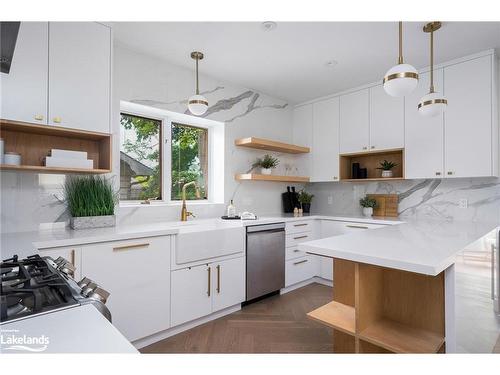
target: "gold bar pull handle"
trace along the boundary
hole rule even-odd
[[[295,227],[307,226],[309,224],[305,223],[300,223],[302,224],[294,224],[294,228]]]
[[[70,261],[72,265],[76,267],[75,262],[75,253],[76,253],[75,249],[72,249],[71,252],[71,259]]]
[[[306,235],[301,235],[303,236],[294,237],[294,241],[295,240],[303,239],[309,237]]]
[[[114,247],[113,246],[113,251],[120,251],[124,250],[137,249],[142,248],[149,247],[150,244],[148,243],[141,243],[137,244],[125,245]]]
[[[302,264],[308,262],[307,258],[306,260],[303,260],[293,263],[293,265],[297,265]]]
[[[345,226],[349,228],[362,229],[370,229],[366,226],[354,225],[347,225]]]
[[[217,289],[216,287],[217,293],[220,293],[221,289],[220,277],[221,271],[221,266],[219,265],[217,265]]]
[[[211,293],[211,267],[209,266],[207,270],[208,272],[208,283],[207,296],[210,297]]]

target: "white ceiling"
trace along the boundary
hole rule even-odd
[[[397,22],[280,22],[275,30],[265,32],[259,23],[231,22],[118,22],[113,24],[115,36],[118,42],[140,52],[152,55],[177,65],[193,69],[194,64],[190,57],[190,51],[199,50],[205,53],[205,58],[200,64],[200,73],[256,90],[293,103],[298,103],[381,79],[386,71],[397,62]],[[437,63],[491,48],[500,48],[500,22],[444,22],[442,28],[435,35],[435,59]],[[429,36],[422,32],[423,23],[404,23],[404,60],[418,68],[427,66],[429,57]],[[333,68],[324,65],[329,60],[335,60],[339,63]]]

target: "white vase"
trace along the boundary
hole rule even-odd
[[[382,177],[385,178],[389,178],[393,177],[393,171],[391,170],[382,170]]]
[[[270,168],[261,168],[261,174],[266,175],[271,175],[272,169]]]
[[[371,207],[363,207],[362,212],[363,210],[363,215],[366,217],[371,217],[373,214],[373,208]]]

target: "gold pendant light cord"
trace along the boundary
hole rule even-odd
[[[198,58],[194,59],[196,60],[196,95],[199,95],[199,86],[198,69],[198,63],[199,59]]]
[[[403,36],[402,29],[402,21],[399,21],[399,51],[398,64],[403,64],[402,40]]]
[[[430,34],[430,93],[434,93],[434,68],[433,64],[434,56],[433,57],[434,44],[433,31],[431,31]]]

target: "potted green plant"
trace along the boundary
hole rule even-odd
[[[261,170],[261,174],[267,175],[271,175],[272,169],[276,168],[279,164],[279,159],[276,158],[268,154],[267,154],[262,158],[258,158],[253,165],[253,167],[260,167]]]
[[[377,205],[377,204],[376,200],[367,196],[363,197],[365,198],[360,199],[359,203],[363,210],[363,215],[367,217],[369,217],[373,215],[373,210]]]
[[[303,189],[298,193],[298,200],[301,205],[302,208],[304,213],[309,213],[310,211],[311,202],[314,195],[307,192]]]
[[[379,167],[376,169],[382,170],[382,177],[384,178],[388,178],[393,177],[393,173],[392,169],[398,165],[398,164],[391,161],[384,160],[383,162],[380,162],[380,167]]]
[[[116,222],[114,214],[115,205],[117,201],[117,193],[115,192],[111,181],[102,177],[90,175],[92,176],[68,176],[65,181],[64,188],[65,201],[71,216],[70,223],[71,229],[83,229],[114,226]]]

